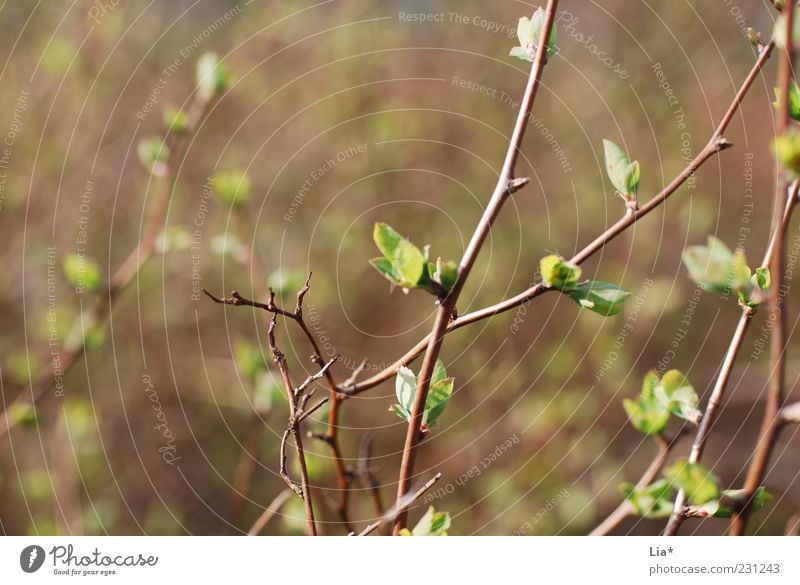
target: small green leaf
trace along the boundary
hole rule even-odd
[[[680,459],[664,471],[665,477],[670,480],[673,485],[685,492],[688,499],[699,506],[720,498],[720,493],[717,478],[703,465],[699,463],[690,463],[684,459]]]
[[[453,392],[454,382],[454,378],[446,378],[431,384],[426,402],[423,422],[430,427],[434,426],[437,420],[441,415],[449,402]]]
[[[770,288],[771,282],[771,277],[769,269],[765,267],[758,267],[754,273],[752,282],[754,286],[758,287],[761,291],[766,292]]]
[[[401,366],[396,377],[396,396],[399,403],[407,412],[411,412],[413,407],[414,398],[417,386],[417,379],[415,374],[408,367]]]
[[[432,385],[441,380],[447,379],[447,374],[446,369],[443,363],[440,359],[437,359],[435,365],[431,380]]]
[[[617,314],[622,310],[622,305],[630,295],[630,293],[619,287],[610,283],[599,281],[591,281],[576,285],[575,288],[567,293],[572,299],[583,307],[588,309],[603,316],[612,316]]]
[[[789,95],[789,114],[791,118],[797,121],[800,121],[800,88],[795,80],[791,80]],[[772,103],[776,110],[779,110],[781,106],[781,88],[775,86],[774,91],[776,98],[775,102]]]
[[[170,156],[170,149],[162,139],[154,137],[149,137],[139,141],[137,148],[137,153],[139,160],[145,169],[152,174],[158,176],[162,176],[166,171],[166,164]]]
[[[374,268],[391,282],[396,285],[400,285],[400,277],[395,271],[394,267],[388,259],[384,257],[378,257],[370,260],[369,262]]]
[[[63,269],[67,278],[76,288],[80,293],[87,292],[96,292],[101,288],[103,281],[101,271],[97,263],[83,255],[75,254],[70,254],[65,257],[63,264]]]
[[[394,413],[404,421],[409,422],[411,418],[410,413],[406,409],[399,405],[395,404],[391,405],[389,410]]]
[[[241,170],[232,170],[230,171],[221,171],[215,174],[212,180],[214,190],[221,199],[230,206],[241,208],[248,204],[251,187],[251,181],[247,173]]]
[[[217,54],[212,52],[205,53],[198,61],[196,68],[196,76],[198,88],[198,92],[203,100],[207,101],[219,94],[227,90],[231,82],[232,77],[229,68],[225,63],[221,62]]]
[[[627,154],[611,140],[603,139],[606,168],[608,176],[616,190],[623,195],[629,197],[635,197],[639,187],[640,169],[638,162],[631,162]]]
[[[654,396],[663,406],[673,414],[699,425],[702,414],[697,408],[699,401],[698,396],[686,377],[679,370],[670,370],[661,378],[654,388]]]
[[[446,512],[437,512],[432,505],[410,533],[414,536],[447,536],[447,531],[450,527],[451,523],[450,515]]]
[[[620,488],[624,496],[631,504],[635,512],[644,518],[654,519],[665,518],[669,517],[673,510],[674,504],[672,500],[673,487],[667,480],[661,479],[642,489],[637,490],[633,484],[627,483],[622,484]]]
[[[740,509],[747,495],[746,489],[735,489],[733,490],[723,490],[719,499],[708,502],[701,507],[707,511],[709,515],[719,518],[730,518],[736,509]],[[753,513],[763,508],[772,498],[763,486],[758,488],[753,497],[750,506],[750,512]]]
[[[443,261],[438,257],[435,266],[435,270],[432,274],[433,280],[439,283],[444,289],[449,291],[455,283],[458,276],[458,264],[453,261]]]
[[[733,279],[733,272],[734,256],[724,243],[712,236],[708,236],[708,246],[691,246],[684,251],[683,261],[689,272],[691,278],[702,288],[709,291],[724,293],[730,290]]]
[[[163,119],[167,130],[175,134],[182,134],[187,130],[188,124],[188,114],[184,111],[178,108],[173,107],[169,107],[165,110]]]
[[[791,129],[774,140],[774,151],[778,161],[789,173],[795,177],[800,177],[800,134],[796,129]]]
[[[669,419],[669,413],[663,406],[653,399],[640,398],[640,400],[636,401],[628,399],[623,399],[623,406],[633,426],[640,432],[649,436],[658,435],[663,432]]]
[[[568,291],[573,289],[582,272],[580,267],[563,259],[559,256],[555,255],[548,255],[540,260],[540,271],[543,282],[546,286],[562,290]]]
[[[532,62],[533,58],[527,50],[520,46],[514,46],[510,51],[509,56],[515,57],[525,61]]]
[[[373,236],[376,244],[387,260],[391,263],[399,285],[405,288],[413,288],[420,283],[426,264],[423,254],[417,247],[385,223],[376,223]],[[377,267],[385,275],[382,269]]]
[[[18,425],[23,428],[35,428],[39,422],[39,418],[36,410],[34,406],[28,402],[14,401],[8,408],[5,414],[8,418],[11,425],[14,426]]]

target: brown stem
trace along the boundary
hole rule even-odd
[[[190,139],[213,101],[197,92],[189,108],[187,128],[184,133],[167,135],[167,144],[170,153],[168,160],[163,165],[164,171],[157,179],[153,204],[140,239],[136,246],[110,278],[104,295],[97,297],[85,320],[95,326],[104,326],[119,294],[133,282],[142,266],[153,254],[157,238],[163,229],[166,217],[167,206],[177,180],[174,163],[182,159]],[[35,407],[45,396],[47,391],[52,387],[54,381],[49,364],[31,385],[31,391],[27,394],[23,392],[8,404],[4,412],[6,416],[0,416],[0,437],[8,433],[20,421],[7,416],[17,404],[27,403]],[[64,351],[61,355],[61,377],[66,377],[86,350],[82,344],[75,348]]]
[[[401,502],[411,487],[417,450],[421,436],[421,428],[425,405],[435,364],[438,357],[459,296],[488,234],[503,205],[512,191],[517,189],[523,184],[515,180],[514,173],[522,141],[527,127],[547,56],[549,41],[559,0],[548,0],[545,12],[545,20],[538,46],[502,169],[490,200],[469,243],[460,263],[458,275],[448,295],[441,301],[424,356],[407,431],[398,481],[397,504]],[[405,507],[400,506],[393,530],[395,535],[406,526],[407,512]]]
[[[280,474],[291,490],[295,491],[303,500],[305,508],[309,535],[314,536],[318,535],[314,513],[311,489],[309,481],[304,448],[302,440],[301,423],[311,411],[307,411],[305,407],[312,394],[304,391],[315,381],[323,377],[336,360],[336,358],[325,364],[319,372],[309,377],[301,384],[295,388],[291,381],[285,356],[278,348],[275,335],[275,331],[277,323],[277,314],[273,314],[268,331],[269,344],[275,362],[280,372],[289,403],[289,414],[287,428],[282,437],[280,451]],[[289,434],[293,439],[300,470],[301,481],[299,486],[289,475],[286,469],[286,459],[285,448]],[[298,305],[302,303],[302,295],[298,295]]]
[[[669,440],[660,435],[654,437],[658,445],[658,453],[636,484],[635,489],[639,490],[643,489],[652,483],[660,474],[673,448],[679,441],[683,433],[678,433],[675,437]],[[634,510],[629,500],[625,499],[589,534],[592,536],[603,536],[607,535],[612,531],[626,518],[634,512]]]
[[[758,59],[753,66],[705,148],[695,157],[679,175],[647,203],[638,209],[628,213],[575,255],[570,261],[576,264],[581,264],[601,250],[610,242],[638,221],[663,203],[688,180],[701,165],[714,155],[733,145],[722,137],[732,119],[774,48],[774,41],[761,48]],[[537,282],[527,289],[514,296],[493,305],[468,313],[450,321],[447,325],[446,334],[462,327],[514,309],[527,303],[551,289],[544,286],[541,282]],[[409,364],[426,350],[431,338],[430,334],[415,345],[404,355],[384,370],[360,382],[340,386],[339,391],[347,395],[357,395],[374,387],[395,376],[401,367]]]
[[[772,323],[770,339],[770,373],[766,404],[759,436],[745,481],[744,487],[748,503],[762,483],[781,427],[780,411],[784,401],[786,330],[785,304],[788,299],[784,297],[785,261],[784,224],[781,220],[781,211],[787,207],[787,184],[785,172],[780,170],[776,182],[774,205],[775,224],[773,240],[775,249],[770,262],[771,284],[769,304],[771,311],[770,319]],[[784,136],[789,128],[790,120],[789,103],[791,82],[793,78],[794,36],[794,22],[797,2],[786,2],[783,13],[785,20],[785,45],[778,71],[778,85],[781,89],[778,120],[778,136]],[[741,513],[735,513],[732,519],[730,534],[736,536],[745,534],[749,517],[749,507],[745,506]],[[794,195],[788,201],[793,203]]]

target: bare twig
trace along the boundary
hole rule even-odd
[[[635,489],[639,490],[643,489],[652,483],[660,474],[673,448],[679,441],[683,433],[679,432],[670,440],[667,439],[660,435],[654,437],[658,445],[658,453],[636,484]],[[603,536],[607,535],[617,527],[623,520],[634,512],[634,510],[629,500],[625,499],[613,510],[609,516],[600,523],[590,534],[592,536]]]
[[[769,298],[771,328],[770,339],[770,373],[766,404],[759,436],[744,485],[745,492],[750,501],[762,483],[781,427],[780,411],[784,401],[786,330],[786,303],[788,299],[784,298],[783,284],[785,279],[785,247],[784,242],[785,228],[782,219],[782,211],[797,198],[787,194],[787,181],[785,173],[781,170],[776,178],[773,239],[774,249],[769,266],[772,280]],[[793,79],[794,35],[794,25],[797,1],[786,2],[783,12],[785,20],[785,46],[779,63],[778,84],[782,92],[779,97],[778,136],[786,135],[790,124],[790,86]],[[749,516],[749,507],[745,506],[741,513],[734,514],[731,524],[730,534],[735,536],[745,534]]]
[[[369,491],[377,515],[382,516],[385,512],[385,510],[380,491],[380,483],[371,464],[372,455],[373,435],[368,432],[362,439],[359,450],[359,461],[356,473],[362,480]]]
[[[261,533],[265,526],[280,509],[283,505],[291,496],[293,492],[289,489],[285,489],[281,491],[267,507],[248,531],[248,536],[256,536]]]
[[[757,60],[748,74],[708,143],[692,161],[660,192],[638,209],[628,213],[570,259],[570,262],[580,265],[601,250],[610,242],[663,203],[674,193],[708,160],[716,154],[733,145],[722,136],[726,130],[774,48],[774,41],[762,46]],[[538,282],[527,289],[510,298],[490,306],[468,313],[450,321],[446,327],[445,334],[465,326],[514,309],[528,303],[551,289]],[[423,353],[430,343],[431,335],[427,335],[390,366],[361,382],[340,386],[339,390],[348,395],[356,395],[368,390],[395,376],[402,366],[406,366]]]
[[[409,506],[417,500],[442,477],[442,473],[440,471],[417,490],[409,494],[406,494],[401,501],[397,503],[378,520],[367,526],[358,536],[366,536],[373,532],[383,524],[388,525],[395,521],[398,514],[403,510],[407,510]]]
[[[315,380],[320,379],[335,361],[335,358],[324,365],[320,372],[308,377],[305,382],[296,388],[292,385],[285,356],[278,348],[275,335],[277,320],[277,313],[271,318],[268,334],[269,345],[273,354],[273,358],[281,374],[289,404],[288,426],[282,437],[280,451],[280,474],[289,487],[303,499],[305,507],[309,535],[317,535],[317,531],[313,507],[312,497],[308,474],[300,424],[306,417],[308,413],[303,410],[310,396],[304,390]],[[286,457],[285,448],[289,434],[293,439],[300,469],[301,481],[299,485],[289,476],[286,470]]]
[[[515,179],[514,173],[522,140],[528,124],[548,52],[548,43],[554,23],[558,0],[548,0],[539,44],[533,63],[502,169],[490,200],[474,232],[461,260],[456,279],[448,295],[440,301],[435,321],[423,359],[405,441],[400,469],[396,502],[399,508],[393,531],[396,535],[405,526],[407,514],[401,503],[411,486],[417,450],[421,436],[421,428],[425,405],[436,361],[439,355],[445,334],[451,322],[458,298],[493,224],[510,193],[523,185]]]
[[[324,372],[329,391],[330,408],[327,428],[325,434],[313,434],[312,436],[321,440],[329,446],[332,452],[337,481],[337,499],[336,510],[347,531],[353,531],[348,511],[349,494],[352,475],[345,465],[338,438],[340,408],[345,396],[338,391],[337,384],[330,370],[326,368]],[[275,293],[270,289],[268,302],[264,303],[243,297],[236,291],[232,291],[229,298],[217,297],[205,289],[202,290],[210,299],[217,303],[235,306],[248,306],[261,309],[273,314],[286,317],[296,322],[306,337],[313,350],[312,361],[320,366],[324,362],[318,343],[303,317],[303,301],[310,288],[310,273],[304,285],[297,294],[295,310],[291,312],[278,307],[275,303]]]

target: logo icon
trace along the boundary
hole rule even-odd
[[[33,573],[40,569],[45,560],[45,551],[41,546],[35,545],[30,545],[23,549],[20,555],[20,566],[23,571],[27,573]]]

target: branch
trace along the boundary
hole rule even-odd
[[[660,474],[673,448],[679,441],[683,434],[682,430],[676,434],[670,441],[660,435],[654,437],[658,444],[659,450],[656,456],[641,477],[635,486],[635,490],[640,490],[650,485]],[[606,536],[612,531],[626,518],[635,511],[629,500],[625,499],[595,529],[591,531],[590,536]]]
[[[349,494],[352,474],[345,465],[338,438],[340,408],[345,396],[339,393],[336,382],[329,368],[323,368],[329,391],[330,407],[327,431],[323,434],[312,434],[313,438],[318,438],[328,445],[332,452],[337,481],[337,490],[338,498],[336,509],[347,531],[353,531],[348,511]],[[298,293],[294,312],[286,311],[275,304],[275,292],[269,289],[269,301],[264,303],[246,298],[234,290],[230,298],[218,297],[203,288],[203,292],[215,303],[236,306],[247,306],[262,309],[274,315],[280,315],[295,321],[303,332],[312,348],[313,352],[312,361],[321,366],[324,361],[318,344],[303,317],[303,302],[310,289],[310,273],[304,285]]]
[[[300,429],[300,422],[304,419],[306,414],[303,409],[309,395],[304,393],[304,388],[308,386],[317,375],[309,377],[300,388],[293,388],[284,354],[278,349],[275,334],[277,322],[277,315],[273,315],[268,332],[269,345],[272,351],[274,360],[281,374],[289,404],[288,426],[282,437],[280,449],[280,474],[289,487],[303,499],[305,506],[309,536],[317,536],[317,532],[304,449]],[[296,452],[300,468],[301,481],[299,486],[287,473],[285,448],[287,440],[290,433],[294,441]],[[329,368],[334,359],[324,367]],[[320,373],[316,379],[325,374]]]
[[[421,367],[404,446],[398,484],[396,504],[399,508],[393,531],[396,535],[405,525],[407,517],[405,507],[401,505],[411,485],[418,445],[421,438],[421,428],[425,405],[436,361],[439,355],[444,337],[451,322],[458,298],[481,249],[497,216],[512,191],[520,187],[524,182],[515,181],[514,173],[521,145],[531,114],[548,51],[548,43],[553,27],[558,0],[548,0],[541,36],[502,169],[490,200],[474,232],[461,260],[456,279],[449,293],[440,303]]]
[[[708,143],[698,155],[665,188],[639,209],[628,213],[570,259],[570,262],[580,265],[601,250],[614,239],[638,221],[663,203],[687,181],[706,161],[716,154],[732,146],[723,136],[744,98],[768,59],[774,47],[774,41],[762,47],[757,59]],[[465,326],[517,308],[528,303],[551,289],[538,282],[527,289],[514,296],[493,305],[468,313],[450,321],[447,325],[445,334]],[[423,353],[430,343],[431,334],[421,340],[404,355],[387,368],[360,383],[339,386],[339,391],[350,396],[357,395],[370,389],[395,376],[402,366],[406,366]]]
[[[780,212],[797,199],[787,193],[787,181],[785,171],[780,169],[776,181],[774,204],[774,249],[769,267],[772,281],[769,301],[772,325],[770,337],[770,374],[766,405],[758,440],[745,481],[744,489],[749,502],[762,484],[781,426],[780,412],[784,400],[786,333],[786,305],[788,298],[784,298],[785,262],[785,229]],[[793,79],[794,39],[794,24],[797,2],[793,0],[784,6],[785,30],[785,47],[779,64],[778,85],[781,89],[777,135],[781,136],[787,133],[790,123],[789,101],[790,97],[790,86]],[[744,535],[749,517],[749,507],[745,506],[741,513],[734,514],[731,524],[730,534],[735,536]]]

